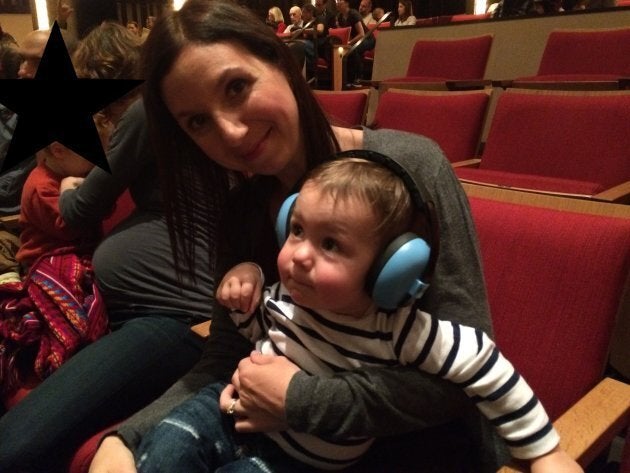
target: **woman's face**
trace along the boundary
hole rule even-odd
[[[404,4],[400,3],[398,3],[398,14],[399,16],[403,16],[405,13],[405,8]]]
[[[206,45],[191,45],[184,48],[163,81],[162,90],[164,102],[179,125],[203,151],[210,158],[227,169],[248,173],[276,176],[289,187],[293,186],[306,169],[296,100],[285,76],[279,69],[261,60],[237,43],[225,42]]]

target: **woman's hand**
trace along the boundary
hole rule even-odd
[[[231,393],[232,398],[239,397],[234,407],[236,430],[240,432],[261,432],[286,430],[288,427],[285,410],[286,395],[291,378],[301,369],[284,357],[264,355],[258,352],[252,352],[251,356],[241,360],[232,378],[233,391]],[[229,406],[222,403],[221,408],[226,412]]]
[[[118,436],[114,435],[109,435],[101,443],[92,461],[89,469],[89,473],[137,473],[132,452],[126,446]]]

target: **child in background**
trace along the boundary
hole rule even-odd
[[[416,302],[427,285],[419,279],[429,263],[429,248],[421,237],[409,231],[419,219],[409,191],[400,177],[380,163],[355,158],[331,161],[315,169],[306,180],[298,196],[283,207],[291,206],[286,216],[281,209],[278,225],[279,240],[285,240],[277,260],[281,282],[265,290],[262,311],[256,311],[263,282],[261,270],[252,263],[240,263],[226,274],[217,292],[217,300],[233,311],[231,315],[240,332],[264,354],[280,354],[288,357],[308,373],[333,375],[338,371],[368,366],[390,366],[409,365],[459,384],[495,426],[516,458],[531,460],[532,473],[578,473],[583,470],[559,447],[559,438],[536,395],[484,333],[455,323],[443,321],[417,309]],[[320,469],[342,469],[353,464],[368,450],[373,438],[327,439],[293,431],[271,432],[244,441],[233,433],[248,422],[239,416],[239,399],[235,386],[218,383],[207,386],[194,398],[172,411],[142,442],[136,458],[140,473],[168,472],[177,467],[188,472],[208,472],[226,464],[249,471],[304,471],[305,465]],[[378,293],[381,276],[398,251],[404,249],[402,259],[419,259],[416,272],[401,283],[403,290],[392,301]],[[381,255],[386,255],[387,264],[381,265]],[[233,424],[224,414],[235,416]],[[410,244],[414,251],[404,250]]]
[[[82,253],[92,250],[100,235],[98,229],[87,227],[70,229],[61,218],[58,204],[60,183],[63,178],[70,176],[84,176],[92,169],[94,165],[61,143],[54,142],[37,153],[37,165],[31,172],[25,182],[21,198],[21,207],[19,221],[21,227],[20,246],[16,258],[23,268],[27,268],[41,256],[52,251],[66,249],[71,252]]]

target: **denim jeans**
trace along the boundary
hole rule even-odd
[[[218,472],[223,473],[294,473],[314,470],[288,456],[273,442],[263,434],[240,434],[234,431],[234,419],[220,411],[219,404],[219,397],[225,383],[214,383],[203,388],[197,395],[176,408],[145,437],[136,453],[136,466],[139,473],[171,473],[175,472],[198,473]]]
[[[91,435],[129,416],[157,397],[192,367],[200,358],[204,341],[192,332],[187,324],[163,314],[138,317],[127,321],[118,329],[82,349],[39,385],[24,399],[0,418],[0,471],[6,473],[17,471],[40,471],[48,473],[62,471],[72,452]]]

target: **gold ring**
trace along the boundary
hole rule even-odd
[[[239,399],[232,399],[231,403],[226,412],[229,415],[234,415],[235,411],[235,407],[238,400]]]

